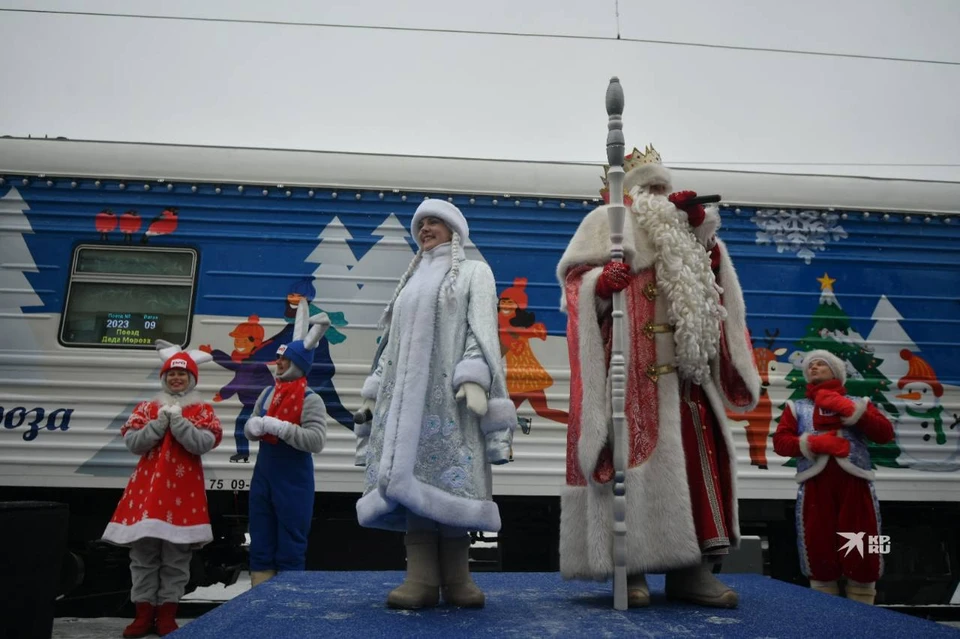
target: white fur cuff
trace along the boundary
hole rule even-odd
[[[817,455],[812,452],[810,448],[808,443],[809,433],[805,433],[801,435],[799,444],[803,456],[809,460],[814,461],[817,459]]]
[[[853,426],[862,418],[869,404],[869,400],[866,398],[860,397],[862,398],[851,398],[856,406],[854,413],[848,417],[841,419],[841,423],[845,426]]]
[[[516,410],[512,400],[508,399],[490,399],[488,402],[488,409],[486,414],[481,418],[480,425],[483,433],[488,433],[505,429],[515,429],[517,425],[517,419]]]
[[[370,375],[365,380],[361,390],[361,397],[365,399],[376,400],[380,383],[380,378],[374,375]]]
[[[463,383],[470,382],[476,383],[482,387],[484,391],[489,391],[491,383],[491,376],[489,368],[485,360],[481,358],[464,359],[460,361],[455,368],[453,378],[453,388],[458,389]]]
[[[718,230],[721,224],[721,219],[716,207],[705,207],[705,219],[699,226],[694,228],[693,232],[700,244],[709,250],[716,244],[715,237]]]

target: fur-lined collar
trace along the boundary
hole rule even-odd
[[[562,291],[565,285],[565,275],[571,267],[585,264],[601,266],[610,261],[610,245],[609,205],[602,205],[592,211],[584,218],[567,247],[557,267],[556,275]],[[623,231],[624,261],[631,265],[632,270],[639,271],[650,267],[654,264],[655,255],[651,241],[643,234],[639,239],[634,236],[634,224],[630,218],[634,214],[627,208]]]
[[[156,396],[153,400],[163,405],[178,405],[181,407],[185,407],[203,403],[203,400],[197,392],[192,391],[182,394],[173,394],[163,391]]]

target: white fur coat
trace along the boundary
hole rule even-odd
[[[387,341],[374,372],[363,385],[362,396],[376,400],[366,459],[365,491],[357,505],[358,521],[364,526],[404,531],[407,511],[443,524],[472,530],[497,531],[500,527],[499,511],[492,499],[491,467],[486,459],[485,438],[488,433],[515,429],[517,421],[515,408],[507,393],[498,337],[496,287],[491,269],[481,261],[462,260],[453,295],[447,295],[451,262],[449,244],[428,251],[398,297],[388,330]],[[456,391],[463,382],[476,382],[488,392],[488,411],[481,419],[467,409],[464,402],[455,398]]]

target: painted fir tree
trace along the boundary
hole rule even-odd
[[[820,349],[826,350],[836,355],[847,364],[847,390],[850,395],[866,397],[876,405],[881,406],[891,415],[898,415],[898,410],[884,395],[889,389],[891,382],[880,370],[882,362],[859,333],[851,327],[850,318],[840,305],[833,290],[834,279],[825,274],[817,280],[822,288],[818,307],[814,313],[805,335],[797,343],[798,349],[804,352]],[[895,441],[881,445],[869,442],[868,446],[874,466],[899,467],[896,461],[901,452]],[[789,400],[804,399],[806,386],[802,370],[795,368],[785,377],[791,393]]]

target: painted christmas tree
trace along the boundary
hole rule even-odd
[[[33,349],[36,345],[28,317],[23,312],[23,307],[34,307],[43,305],[41,298],[37,295],[25,274],[29,272],[36,273],[38,269],[23,236],[34,232],[25,213],[30,209],[16,188],[11,188],[5,196],[0,199],[0,268],[0,316],[3,320],[4,343],[15,344],[20,348]]]
[[[901,350],[905,349],[912,352],[920,352],[919,348],[900,323],[904,318],[886,295],[882,295],[876,306],[871,318],[875,321],[875,325],[866,339],[878,356],[883,360],[880,369],[881,373],[890,380],[898,380],[908,373],[908,362],[899,356]]]
[[[356,264],[356,258],[348,242],[354,238],[338,217],[334,217],[324,228],[318,237],[318,244],[304,262],[318,264],[313,274],[316,293],[315,303],[320,302],[321,306],[311,307],[311,315],[321,312],[326,312],[332,324],[325,337],[332,345],[344,342],[345,336],[336,328],[347,326],[348,320],[353,323],[358,315],[354,303],[359,290],[355,276],[351,271]]]
[[[881,406],[891,415],[899,414],[896,407],[890,403],[885,394],[889,389],[891,381],[880,372],[882,362],[858,332],[851,327],[850,319],[837,300],[833,288],[835,280],[825,273],[823,277],[817,279],[821,286],[821,295],[819,304],[806,331],[806,335],[796,343],[800,351],[807,352],[818,349],[827,350],[846,362],[848,375],[846,386],[848,393],[853,396],[866,397],[877,406]],[[881,445],[868,443],[873,463],[880,466],[899,467],[896,461],[901,452],[895,442]],[[796,368],[785,377],[791,393],[789,400],[796,400],[805,398],[806,383],[801,368]]]
[[[351,271],[361,288],[357,297],[356,311],[358,319],[352,321],[353,325],[365,328],[375,328],[387,303],[391,300],[401,277],[408,267],[415,254],[408,241],[410,236],[407,230],[397,217],[392,212],[371,234],[379,240],[366,253]]]

